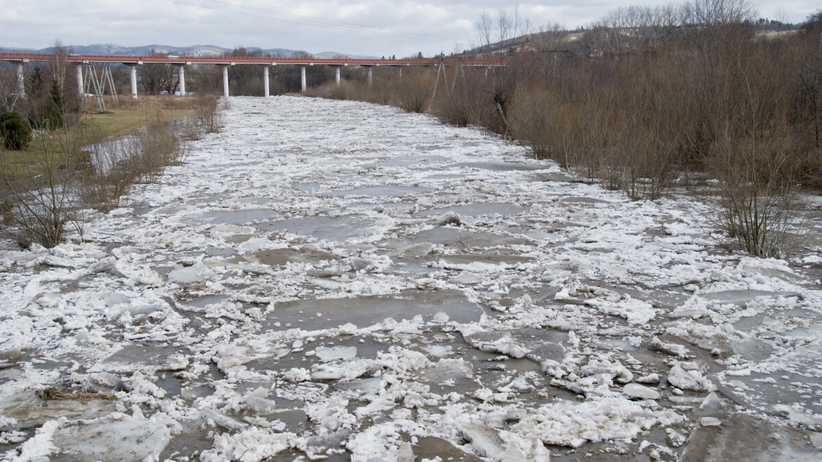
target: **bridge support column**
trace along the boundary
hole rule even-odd
[[[76,67],[76,76],[78,88],[78,93],[83,101],[85,96],[84,91],[83,68],[84,64],[78,63]]]
[[[178,66],[178,76],[180,92],[180,96],[185,96],[186,92],[185,87],[185,66],[186,65],[182,64]]]
[[[301,66],[301,90],[304,94],[306,92],[307,88],[306,72],[306,68],[305,66]]]
[[[25,84],[23,68],[23,61],[17,63],[17,70],[18,90],[18,94],[20,98],[25,98]]]
[[[263,75],[264,87],[264,95],[266,98],[270,97],[269,73],[269,66],[267,65],[265,66],[264,67]]]
[[[225,97],[229,97],[229,86],[228,67],[229,66],[225,65],[223,67],[222,65],[223,85],[223,92]]]
[[[132,99],[136,99],[138,97],[137,88],[137,64],[129,64],[130,72],[130,79]]]
[[[372,67],[368,67],[368,71],[367,78],[368,87],[371,88],[373,84],[373,78]]]
[[[335,68],[335,76],[336,86],[339,87],[341,86],[341,81],[340,74],[341,76],[341,71],[339,66],[338,66],[336,67]]]

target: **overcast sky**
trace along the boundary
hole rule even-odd
[[[665,4],[670,2],[646,2],[627,0],[544,0],[539,2],[482,0],[473,2],[453,0],[69,0],[0,0],[0,47],[46,48],[59,40],[65,45],[115,44],[125,46],[160,44],[173,46],[214,45],[229,48],[239,47],[284,48],[317,53],[331,51],[357,55],[405,57],[420,52],[427,56],[442,52],[449,53],[470,48],[478,43],[475,24],[483,10],[495,16],[503,9],[512,14],[517,3],[520,17],[528,20],[532,31],[551,23],[559,23],[570,29],[588,24],[619,6]],[[760,16],[790,22],[800,22],[820,8],[818,0],[754,1]]]

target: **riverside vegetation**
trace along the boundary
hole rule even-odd
[[[610,13],[587,30],[573,35],[555,26],[510,42],[521,49],[510,56],[510,66],[489,69],[461,67],[458,57],[444,58],[445,72],[409,72],[399,77],[386,71],[375,76],[373,89],[355,82],[341,89],[328,87],[314,91],[319,96],[355,98],[396,106],[410,111],[431,113],[448,124],[478,126],[530,147],[534,157],[553,160],[586,179],[626,193],[632,200],[656,200],[676,186],[693,186],[698,179],[717,190],[719,226],[746,251],[760,257],[786,257],[798,232],[797,193],[822,189],[822,11],[811,16],[797,30],[757,33],[756,11],[745,0],[694,0],[677,6],[621,8]]]
[[[35,122],[30,124],[36,127],[29,142],[19,150],[0,150],[3,198],[2,208],[4,232],[15,238],[24,248],[34,243],[47,247],[58,245],[65,239],[67,231],[72,230],[82,239],[82,225],[90,210],[107,212],[121,205],[121,198],[127,194],[134,183],[154,181],[166,166],[177,164],[183,160],[186,150],[184,141],[220,130],[218,99],[211,96],[181,97],[145,97],[137,101],[124,101],[112,112],[99,114],[81,113],[78,105],[60,110],[65,114],[60,120],[76,122],[70,123],[59,122],[55,131]],[[179,130],[170,124],[185,119]],[[20,106],[24,112],[31,100]],[[9,110],[6,114],[18,114]]]

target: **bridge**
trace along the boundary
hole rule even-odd
[[[269,67],[279,65],[295,65],[301,67],[301,81],[302,91],[306,92],[306,66],[321,65],[335,67],[336,84],[340,86],[340,68],[348,66],[364,67],[368,69],[368,85],[372,84],[372,68],[382,66],[396,67],[400,69],[400,77],[402,66],[421,66],[442,67],[447,62],[453,62],[463,66],[488,68],[508,65],[506,60],[448,59],[442,57],[413,59],[371,59],[342,57],[338,58],[318,58],[306,57],[292,58],[270,57],[233,57],[229,56],[207,57],[163,55],[93,55],[67,54],[66,62],[79,64],[77,68],[78,89],[81,95],[85,93],[84,88],[83,65],[89,66],[94,63],[111,64],[122,64],[130,67],[130,78],[132,98],[137,98],[137,66],[144,64],[169,64],[177,66],[181,95],[185,95],[185,66],[206,64],[222,66],[224,96],[229,96],[229,67],[236,65],[254,65],[263,66],[264,93],[266,97],[270,96],[269,83]],[[0,52],[0,60],[16,63],[19,91],[24,94],[24,83],[23,64],[30,62],[47,62],[53,59],[54,55],[46,53],[28,53]]]

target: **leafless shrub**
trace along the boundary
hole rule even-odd
[[[197,113],[196,115],[197,125],[206,133],[216,133],[220,131],[222,122],[220,110],[219,106],[220,102],[216,96],[204,94],[202,95],[197,95],[195,105]]]
[[[108,139],[91,145],[90,164],[82,173],[78,186],[78,193],[87,206],[106,212],[120,206],[120,197],[127,195],[133,183],[140,181],[147,182],[154,181],[166,166],[178,164],[184,159],[185,148],[175,133],[164,124],[156,124],[146,127],[137,133],[120,138]]]
[[[123,161],[125,167],[136,173],[140,180],[146,182],[154,181],[166,166],[179,164],[185,156],[185,149],[176,135],[169,127],[163,124],[154,124],[143,129],[136,134],[125,139],[123,144],[124,156]]]
[[[403,74],[400,80],[396,85],[397,100],[397,106],[406,111],[420,113],[425,112],[432,95],[433,85],[433,79],[424,70],[416,69],[407,71]]]
[[[4,156],[3,175],[14,210],[11,215],[20,232],[17,239],[24,247],[33,242],[48,248],[59,245],[64,239],[67,228],[72,226],[82,235],[82,224],[78,216],[79,202],[72,189],[81,165],[80,152],[81,141],[76,137],[61,137],[49,139],[46,133],[36,138],[36,145],[39,152],[30,161],[13,165],[6,163]]]
[[[721,187],[720,206],[722,227],[731,238],[735,239],[744,250],[753,255],[767,258],[784,256],[792,246],[790,230],[798,221],[795,207],[796,193],[795,185],[786,174],[788,157],[785,147],[780,144],[780,140],[770,139],[758,139],[736,140],[726,134],[716,144],[712,165],[716,168]]]
[[[126,151],[130,144],[119,138],[108,138],[93,144],[87,148],[90,152],[90,163],[82,172],[79,183],[78,192],[84,204],[103,212],[107,212],[120,206],[120,198],[128,193],[132,185],[137,178],[139,173],[129,168],[129,162],[125,161],[125,156],[131,154]]]
[[[346,80],[342,80],[338,86],[335,82],[326,83],[318,87],[309,88],[306,93],[306,96],[316,97],[339,100],[348,100],[355,99],[355,96],[358,92],[355,83]]]

